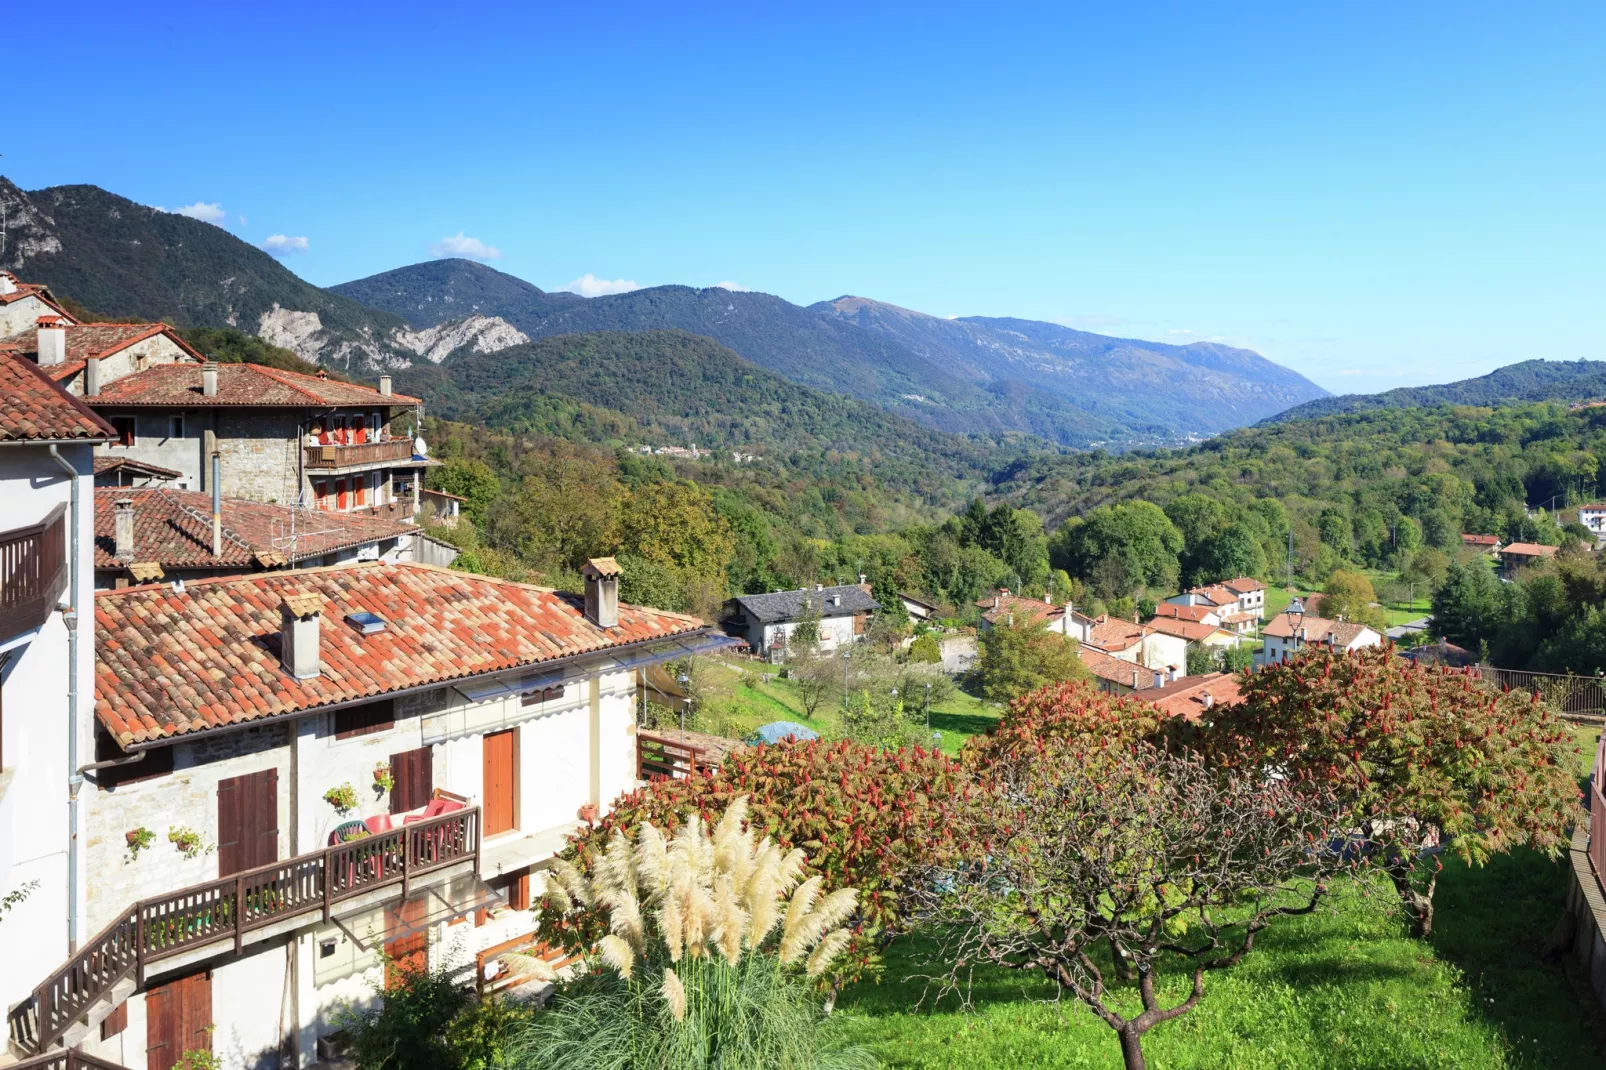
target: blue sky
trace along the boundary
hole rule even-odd
[[[10,15],[30,76],[10,91],[38,107],[40,121],[0,128],[0,171],[27,189],[85,181],[163,207],[220,206],[220,224],[257,245],[274,238],[285,263],[316,284],[332,284],[462,248],[547,289],[582,280],[741,285],[805,303],[853,292],[939,315],[1016,315],[1163,341],[1216,339],[1252,347],[1339,392],[1457,379],[1528,357],[1606,359],[1600,314],[1606,289],[1606,4],[1567,4],[965,5],[727,5],[260,5],[125,5],[21,6]]]

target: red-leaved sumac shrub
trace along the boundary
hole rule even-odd
[[[1502,693],[1467,671],[1414,665],[1381,646],[1350,653],[1315,648],[1298,658],[1248,674],[1242,684],[1242,702],[1216,711],[1204,737],[1212,762],[1327,785],[1343,800],[1355,825],[1364,833],[1373,859],[1390,872],[1420,936],[1431,932],[1433,891],[1439,866],[1434,852],[1442,846],[1473,864],[1521,845],[1557,856],[1580,812],[1571,731],[1553,708],[1526,693]]]
[[[619,799],[608,816],[573,841],[563,854],[588,874],[615,827],[631,831],[647,820],[667,833],[693,814],[712,824],[735,797],[750,798],[749,824],[787,848],[801,847],[808,856],[807,872],[823,875],[827,887],[859,890],[855,941],[839,956],[828,979],[838,984],[877,972],[881,947],[909,924],[904,886],[910,876],[952,861],[966,844],[976,792],[961,765],[940,752],[919,747],[884,750],[847,741],[766,745],[733,753],[712,773],[685,779],[656,781]],[[565,921],[543,904],[542,925],[549,935],[576,952],[591,945],[604,931],[594,920]]]
[[[1163,746],[1184,729],[1186,722],[1164,715],[1159,709],[1133,697],[1111,695],[1082,680],[1044,686],[1014,700],[992,733],[969,740],[960,757],[965,767],[978,775],[1002,760],[1053,754],[1063,750],[1116,745],[1129,747],[1139,741]]]

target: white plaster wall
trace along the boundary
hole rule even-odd
[[[159,365],[195,361],[192,357],[170,338],[163,333],[125,347],[106,357],[101,358],[99,364],[99,385],[103,388],[110,383],[141,370]],[[84,372],[80,371],[63,384],[72,393],[81,397],[84,393]],[[68,328],[69,343],[74,331]]]
[[[57,310],[35,296],[31,295],[0,306],[0,339],[33,328],[36,324],[38,317],[48,315],[59,315]]]
[[[1169,666],[1175,666],[1180,669],[1186,666],[1186,639],[1157,632],[1144,638],[1142,664],[1149,668],[1163,671]]]
[[[69,724],[67,698],[69,671],[67,628],[60,613],[53,613],[36,632],[0,639],[11,655],[4,672],[4,769],[0,771],[0,896],[38,880],[38,887],[0,921],[0,1003],[8,1008],[64,962],[68,943],[68,862],[71,845],[68,800],[68,739],[74,730]],[[43,519],[57,504],[69,501],[73,482],[42,446],[0,446],[0,528],[23,526]],[[93,483],[91,446],[59,446],[59,454],[76,468],[80,499],[77,603],[82,621],[90,619],[93,602]],[[93,753],[88,728],[93,699],[93,629],[87,625],[80,630],[76,675],[79,697],[77,734],[81,764]],[[87,875],[81,866],[77,902],[81,912]]]
[[[279,858],[290,856],[290,767],[286,723],[224,733],[208,740],[175,745],[174,773],[109,789],[85,786],[89,807],[86,847],[90,880],[88,910],[90,935],[135,901],[217,878],[218,861],[215,849],[187,860],[168,839],[169,830],[182,825],[198,832],[207,846],[214,849],[218,838],[216,789],[220,780],[273,768],[278,770]],[[135,859],[130,859],[124,832],[143,826],[155,833],[155,841]]]
[[[610,810],[619,796],[636,788],[635,718],[635,678],[633,673],[617,673],[602,677],[598,683],[601,691],[598,760],[601,810],[605,813]],[[529,784],[540,784],[534,780],[525,780]]]
[[[420,716],[398,713],[394,728],[343,740],[335,738],[334,713],[301,718],[296,727],[300,786],[298,813],[298,853],[309,853],[326,847],[329,834],[343,822],[389,812],[390,796],[374,791],[373,771],[376,765],[389,762],[391,755],[421,747]],[[348,782],[356,789],[359,805],[351,814],[341,815],[322,797],[327,791]]]
[[[534,832],[577,821],[579,808],[591,800],[591,764],[589,711],[584,703],[565,702],[558,711],[534,718],[521,727],[520,750],[521,764],[521,829]],[[571,697],[585,691],[584,686],[569,686],[568,692]]]
[[[212,1000],[215,1027],[212,1037],[212,1049],[223,1070],[266,1070],[278,1066],[281,1038],[293,1028],[295,1015],[290,1003],[291,983],[288,944],[279,944],[222,964],[213,969]]]

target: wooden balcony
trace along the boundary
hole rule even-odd
[[[723,756],[713,753],[711,748],[701,747],[679,739],[637,731],[637,779],[644,780],[668,778],[683,779],[701,773],[706,774],[718,767]]]
[[[309,470],[336,470],[378,464],[393,463],[410,460],[413,455],[413,444],[410,438],[403,437],[384,441],[342,445],[305,445],[305,467]]]
[[[59,504],[43,521],[0,533],[0,641],[38,627],[47,619],[66,589],[70,572],[67,547],[67,504]]]
[[[6,1070],[126,1070],[119,1065],[87,1054],[81,1051],[70,1049],[60,1049],[11,1064]]]
[[[476,806],[408,824],[393,830],[138,902],[82,947],[77,954],[13,1009],[8,1017],[12,1042],[22,1051],[39,1053],[58,1041],[130,977],[140,986],[151,964],[228,942],[239,954],[248,934],[319,916],[327,923],[335,905],[393,886],[399,899],[408,897],[414,879],[470,861],[479,870],[480,811]]]

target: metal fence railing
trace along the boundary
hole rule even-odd
[[[1606,677],[1543,673],[1499,668],[1481,664],[1477,670],[1483,679],[1501,687],[1538,694],[1540,698],[1556,706],[1563,714],[1596,717],[1606,715]]]

